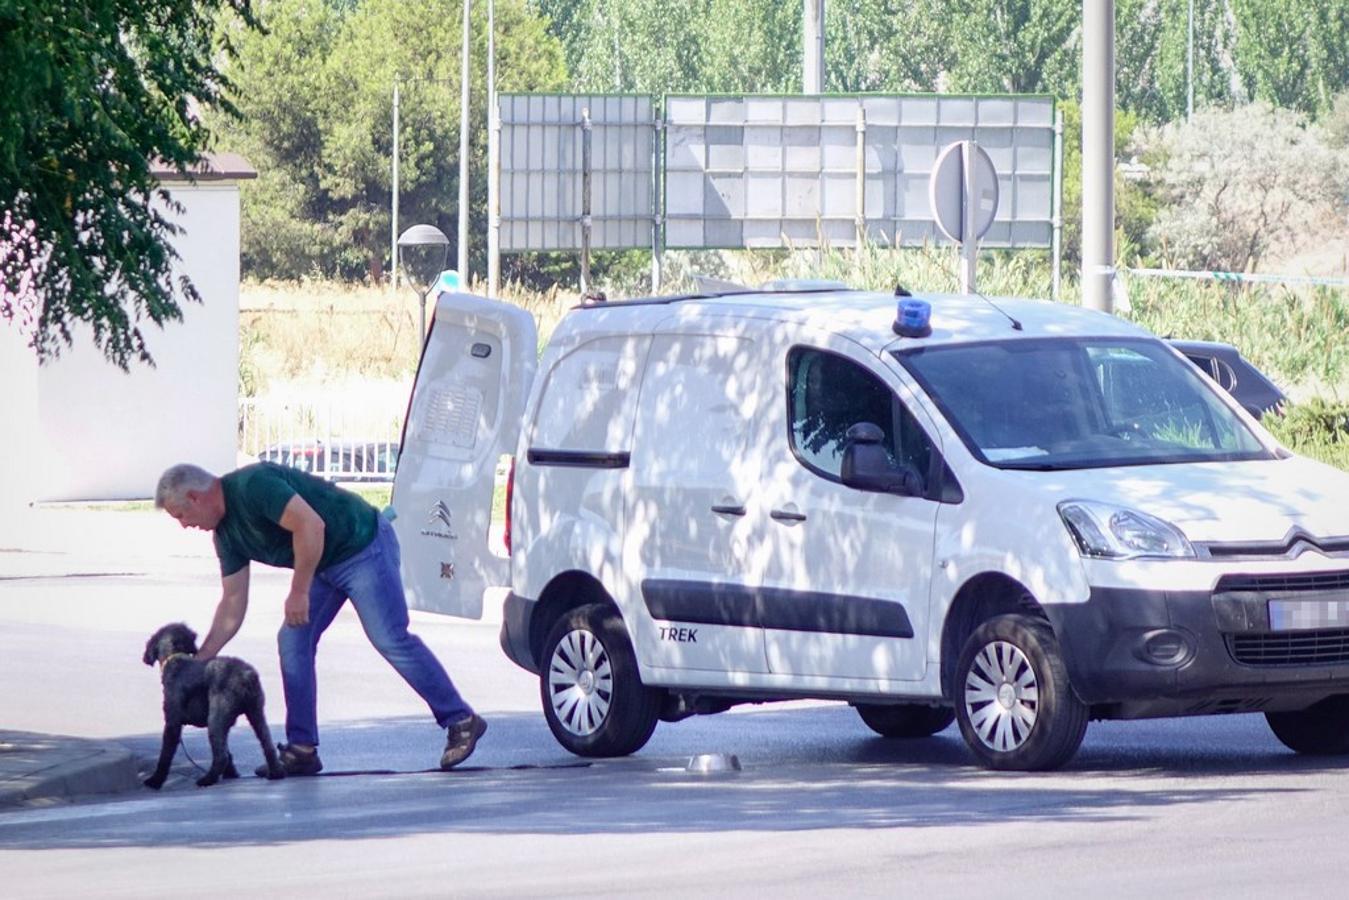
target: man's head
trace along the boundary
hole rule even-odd
[[[192,464],[178,464],[167,469],[160,478],[155,494],[155,507],[166,511],[185,528],[196,528],[209,531],[214,530],[225,514],[224,500],[218,477]]]

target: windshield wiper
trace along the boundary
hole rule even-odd
[[[1007,463],[999,467],[1006,469],[1030,471],[1061,471],[1082,468],[1082,465],[1073,465],[1061,463]]]

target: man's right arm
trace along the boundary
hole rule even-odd
[[[202,661],[214,658],[239,630],[244,618],[248,603],[250,566],[246,565],[237,571],[222,578],[222,597],[217,607],[212,625],[195,658]]]

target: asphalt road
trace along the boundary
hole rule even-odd
[[[333,896],[819,896],[1041,894],[1241,896],[1341,896],[1349,797],[1344,761],[1298,758],[1275,741],[1259,716],[1093,724],[1081,751],[1067,770],[1039,775],[991,773],[975,767],[955,728],[922,742],[887,741],[873,736],[846,705],[807,703],[747,708],[659,727],[651,743],[633,758],[587,764],[558,748],[538,711],[536,682],[501,656],[494,627],[414,614],[414,628],[443,660],[465,695],[492,723],[476,754],[461,772],[431,773],[444,739],[418,700],[365,642],[354,615],[344,612],[323,640],[319,660],[323,777],[271,783],[250,776],[205,790],[194,787],[195,768],[182,753],[166,790],[0,814],[0,871],[8,897],[142,896],[169,891],[209,896],[319,892]],[[120,740],[150,761],[158,748],[158,674],[139,662],[146,636],[166,621],[184,620],[203,631],[209,623],[218,583],[207,573],[0,580],[0,720],[5,727]],[[286,576],[256,573],[249,620],[227,652],[252,660],[261,670],[277,737],[283,715],[274,641]],[[735,753],[744,770],[710,777],[683,770],[691,754]],[[242,770],[262,758],[247,728],[235,728],[230,745]],[[185,746],[197,763],[209,760],[204,733],[193,731]]]

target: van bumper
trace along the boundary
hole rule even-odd
[[[503,619],[500,635],[500,644],[506,656],[513,662],[522,668],[534,674],[540,671],[531,647],[530,632],[533,615],[537,602],[517,595],[512,592],[507,595],[503,608]]]
[[[1321,655],[1313,662],[1252,662],[1266,646],[1286,647],[1294,634],[1300,640],[1322,634],[1333,643],[1338,632],[1275,632],[1269,626],[1267,598],[1258,594],[1243,595],[1108,588],[1093,588],[1086,604],[1048,604],[1043,606],[1059,641],[1071,684],[1081,701],[1097,708],[1092,713],[1108,719],[1301,709],[1334,694],[1349,694],[1349,662],[1327,664]],[[1345,637],[1346,654],[1337,657],[1349,661],[1349,635]]]

